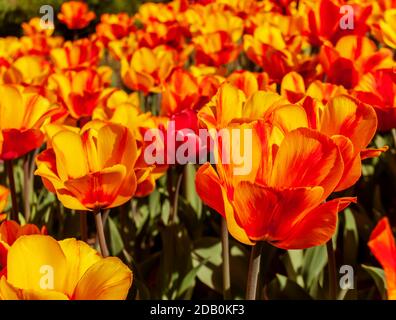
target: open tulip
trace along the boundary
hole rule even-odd
[[[83,2],[77,1],[69,1],[63,3],[61,7],[61,11],[58,15],[58,19],[67,26],[70,30],[82,29],[86,27],[96,16],[94,12],[90,11],[87,4]]]
[[[77,71],[97,65],[101,57],[102,51],[101,44],[97,41],[93,41],[89,39],[81,39],[76,41],[70,42],[66,42],[62,47],[53,49],[50,53],[50,57],[55,67],[60,70],[75,70]]]
[[[222,215],[226,219],[229,233],[242,243],[253,245],[258,241],[266,241],[277,247],[285,249],[302,249],[323,244],[331,238],[335,231],[338,212],[356,199],[352,198],[338,198],[324,202],[336,187],[343,173],[344,168],[342,158],[337,146],[330,138],[312,129],[300,128],[289,131],[283,131],[261,121],[230,126],[228,130],[237,130],[237,134],[230,139],[226,149],[232,155],[235,149],[242,154],[248,156],[244,159],[243,166],[249,161],[251,165],[250,170],[243,174],[236,174],[235,169],[241,164],[231,160],[230,164],[223,164],[224,154],[221,150],[224,139],[219,143],[216,170],[208,163],[198,169],[196,180],[197,191],[203,201]],[[245,149],[244,130],[252,130],[250,151]]]
[[[372,231],[368,245],[371,251],[382,266],[385,272],[386,281],[387,289],[388,299],[392,300],[396,300],[396,248],[395,239],[393,235],[392,230],[388,218],[385,217],[380,220],[374,230]]]
[[[49,236],[38,235],[20,236],[8,250],[7,265],[7,275],[0,278],[0,300],[124,300],[132,283],[132,271],[116,257],[102,258],[97,252],[84,242],[72,238],[58,241]]]
[[[64,73],[55,73],[50,76],[48,86],[47,88],[50,93],[55,93],[56,99],[74,119],[78,119],[82,117],[90,117],[92,114],[95,107],[112,91],[103,90],[109,86],[111,75],[111,69],[105,66],[97,69],[91,68],[78,71],[68,71]]]
[[[152,50],[144,47],[136,50],[129,61],[125,58],[121,60],[121,75],[124,82],[127,87],[133,90],[141,90],[146,94],[149,92],[159,92],[162,83],[170,74],[177,64],[177,53],[173,49],[163,46],[159,46]]]
[[[137,156],[137,152],[135,139],[129,130],[123,126],[117,124],[93,121],[87,123],[81,130],[55,125],[48,126],[47,133],[50,141],[49,148],[37,156],[36,160],[38,168],[34,174],[41,176],[45,185],[50,191],[55,193],[64,206],[71,209],[96,211],[102,209],[110,208],[122,205],[134,195],[136,188],[136,179],[134,167]]]
[[[3,160],[11,160],[19,157],[39,147],[43,142],[44,136],[40,129],[43,124],[54,111],[56,111],[57,107],[52,107],[49,101],[36,93],[29,92],[20,86],[4,85],[0,87],[0,96],[2,97],[0,103],[0,121],[1,139],[0,158]]]
[[[44,227],[40,230],[36,225],[32,224],[26,224],[22,226],[15,221],[9,220],[10,221],[5,221],[0,224],[0,279],[2,275],[6,275],[7,270],[6,265],[7,267],[7,259],[8,251],[10,247],[16,240],[22,236],[26,235],[39,234],[46,234],[46,228]]]

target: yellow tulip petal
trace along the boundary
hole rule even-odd
[[[59,176],[64,181],[70,178],[77,178],[86,175],[88,172],[88,166],[82,141],[79,134],[69,131],[61,131],[53,137],[52,143],[54,151],[56,155],[56,164]]]
[[[121,260],[115,257],[110,257],[101,260],[90,267],[78,283],[73,298],[77,300],[122,300],[126,299],[130,287],[132,283],[133,275],[129,268],[121,262]]]
[[[8,252],[7,265],[7,278],[10,283],[17,288],[38,290],[47,289],[51,289],[62,292],[66,274],[66,258],[60,246],[56,240],[48,236],[40,235],[21,236],[10,248]]]

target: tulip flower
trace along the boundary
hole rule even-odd
[[[92,41],[88,39],[82,39],[75,41],[71,42],[67,42],[60,48],[56,48],[50,51],[50,55],[51,59],[54,64],[55,68],[59,69],[63,71],[70,70],[75,70],[77,71],[98,65],[102,53],[102,49],[100,45],[97,41]]]
[[[55,73],[50,76],[48,86],[48,90],[56,95],[55,101],[58,101],[68,112],[74,119],[78,119],[82,117],[90,117],[94,109],[110,92],[103,89],[108,87],[111,77],[111,69],[105,66],[97,69],[90,68],[79,71],[69,71],[65,73]]]
[[[102,258],[97,252],[84,242],[72,238],[58,241],[49,236],[39,235],[20,236],[8,250],[7,265],[7,276],[3,275],[0,280],[0,300],[124,300],[132,283],[132,271],[116,257]]]
[[[160,92],[160,86],[164,80],[168,77],[177,64],[177,53],[172,49],[161,46],[152,50],[144,47],[139,49],[133,54],[129,62],[124,58],[121,62],[121,74],[123,81],[127,87],[133,90],[141,90],[146,94],[149,92]]]
[[[375,32],[379,35],[378,36],[382,41],[384,43],[391,48],[396,49],[396,23],[395,25],[396,17],[396,10],[394,7],[393,9],[389,9],[384,12],[383,17],[384,18],[379,21],[379,25],[375,26],[378,30]]]
[[[96,27],[96,33],[102,42],[107,46],[110,41],[121,39],[128,36],[128,35],[135,30],[134,19],[125,13],[111,14],[106,13],[101,15],[100,19],[100,23]]]
[[[61,11],[58,15],[58,19],[68,27],[66,28],[73,30],[82,29],[88,26],[88,25],[96,16],[94,12],[90,11],[87,4],[83,2],[77,1],[70,1],[64,2],[61,6]]]
[[[0,121],[1,139],[0,158],[3,160],[10,160],[15,159],[41,146],[43,142],[44,136],[40,130],[45,121],[57,110],[57,107],[52,107],[49,101],[45,98],[33,92],[29,92],[20,86],[2,85],[0,88],[0,95],[2,98],[0,102]]]
[[[22,236],[26,235],[39,234],[46,234],[46,228],[44,227],[40,230],[36,225],[32,224],[27,224],[20,226],[16,221],[8,220],[10,221],[5,221],[0,224],[0,278],[7,273],[7,259],[8,251],[10,247],[16,240]]]
[[[260,90],[267,91],[271,91],[276,92],[276,84],[271,82],[267,73],[264,72],[260,73],[253,73],[249,71],[244,70],[242,71],[237,71],[228,76],[227,80],[233,85],[244,92],[248,97],[254,93]]]
[[[128,201],[134,195],[136,188],[136,178],[134,170],[137,154],[135,139],[127,128],[120,125],[95,121],[87,123],[79,132],[75,129],[69,129],[62,126],[54,125],[48,126],[47,133],[51,146],[36,157],[37,169],[35,174],[41,176],[44,184],[50,192],[54,192],[65,207],[77,210],[95,211],[119,206]]]
[[[357,86],[353,89],[352,94],[358,98],[361,101],[374,107],[378,118],[378,130],[385,131],[396,127],[396,75],[392,69],[382,69],[363,75]]]
[[[377,49],[375,43],[368,38],[364,37],[359,37],[351,35],[340,38],[334,47],[327,45],[322,46],[320,54],[320,61],[327,76],[327,81],[334,84],[342,85],[348,89],[354,88],[358,83],[362,75],[382,69],[393,67],[392,52],[386,48]]]
[[[307,15],[308,15],[309,30],[308,34],[309,34],[310,41],[313,45],[317,46],[321,45],[324,41],[329,40],[335,44],[341,36],[350,35],[364,36],[368,30],[367,22],[372,10],[371,4],[361,4],[354,3],[348,4],[353,11],[349,10],[342,13],[340,9],[343,4],[343,1],[333,0],[320,0],[315,2],[314,6],[308,9]],[[352,19],[346,15],[352,13],[353,24],[353,28],[341,28],[341,21],[349,22]]]
[[[198,170],[196,180],[197,191],[203,201],[222,215],[226,219],[229,233],[239,241],[252,246],[258,241],[266,241],[277,247],[285,249],[302,249],[326,243],[331,238],[335,231],[338,213],[350,203],[355,201],[355,198],[338,198],[324,202],[335,189],[344,171],[343,161],[337,145],[328,137],[312,129],[300,128],[285,132],[279,137],[276,132],[280,129],[271,126],[262,121],[230,126],[228,130],[236,130],[237,134],[228,140],[227,149],[231,159],[230,164],[223,164],[222,143],[218,146],[217,172],[208,162]],[[239,167],[240,163],[233,162],[233,146],[244,156],[248,151],[248,157],[244,159],[243,166],[249,161],[251,165],[250,171],[240,175],[235,174],[235,168]],[[244,130],[253,130],[250,143],[253,149],[245,151]]]
[[[185,109],[190,109],[194,108],[195,104],[199,98],[199,90],[197,80],[189,73],[180,69],[175,69],[172,73],[164,85],[162,94],[161,107],[161,112],[166,115],[171,115],[179,112]]]
[[[150,144],[143,139],[147,130],[158,128],[157,118],[153,117],[150,113],[142,113],[137,106],[139,104],[135,94],[128,95],[123,91],[119,90],[113,92],[106,100],[105,105],[97,107],[94,111],[93,115],[93,119],[105,121],[122,125],[128,128],[136,139],[137,147],[137,158],[134,169],[137,181],[135,196],[140,197],[146,196],[155,190],[155,184],[156,180],[163,176],[168,168],[166,164],[149,165],[145,160],[145,149]]]
[[[211,66],[219,66],[235,61],[239,55],[240,49],[239,45],[233,42],[231,36],[227,33],[223,31],[217,31],[219,32],[208,34],[204,34],[194,37],[193,40],[195,45],[196,53],[196,64],[203,64]]]
[[[287,73],[291,71],[294,64],[292,51],[287,50],[287,46],[284,37],[279,29],[269,25],[264,25],[259,27],[255,30],[253,35],[244,35],[244,50],[247,56],[254,62],[260,66],[269,74],[271,79],[278,81]]]
[[[395,240],[388,218],[385,217],[380,220],[372,232],[369,240],[368,245],[371,251],[376,258],[382,266],[385,272],[388,300],[396,300],[396,247]]]
[[[50,66],[48,62],[44,59],[39,56],[23,56],[14,61],[4,75],[4,83],[9,84],[20,84],[26,86],[43,86],[48,78],[50,71]]]

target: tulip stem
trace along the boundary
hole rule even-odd
[[[99,239],[99,243],[101,251],[103,257],[108,257],[109,255],[108,247],[107,246],[105,237],[104,230],[101,213],[100,210],[98,210],[94,212],[98,239]]]
[[[249,265],[247,285],[246,294],[246,300],[255,300],[256,298],[257,286],[258,282],[258,278],[260,270],[261,255],[262,249],[262,243],[259,242],[255,244],[257,245],[252,246]]]
[[[223,264],[222,262],[223,272],[223,300],[227,300],[231,299],[230,278],[230,263],[229,242],[229,238],[226,219],[222,218],[221,224],[222,252]]]
[[[11,192],[12,206],[12,210],[11,219],[17,222],[18,222],[18,212],[19,214],[18,205],[16,191],[15,184],[13,166],[13,161],[11,160],[6,160],[5,163],[7,170],[8,177],[10,190]]]
[[[331,238],[327,243],[326,245],[327,249],[328,261],[329,283],[329,298],[332,300],[336,300],[336,283],[337,279],[336,274],[336,269],[335,252],[333,246],[333,242]]]
[[[177,216],[178,212],[178,206],[180,189],[183,178],[183,173],[180,173],[179,177],[177,182],[176,189],[173,195],[173,203],[170,220],[173,223],[177,222],[176,221]]]

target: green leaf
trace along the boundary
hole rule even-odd
[[[167,225],[169,221],[171,207],[170,209],[170,203],[168,199],[165,199],[162,205],[161,214],[161,218],[164,224]]]
[[[203,261],[208,260],[198,271],[197,275],[198,279],[210,288],[218,293],[222,294],[222,248],[220,240],[214,237],[204,237],[194,242],[193,259],[194,268]],[[230,239],[230,262],[231,284],[231,293],[234,298],[243,298],[245,294],[247,274],[248,270],[248,254],[242,245]]]
[[[307,290],[312,286],[313,282],[317,281],[319,275],[327,263],[327,254],[326,245],[321,245],[323,246],[318,246],[311,248],[305,250],[304,255],[304,263],[302,273]]]
[[[362,267],[371,277],[374,281],[377,288],[381,295],[382,299],[386,300],[387,299],[386,286],[385,274],[383,269],[375,267],[364,265],[362,265]]]
[[[118,229],[113,219],[109,216],[108,219],[109,230],[110,238],[109,245],[110,243],[110,248],[112,255],[117,256],[123,249],[124,248],[124,244],[122,238]]]
[[[178,290],[177,296],[180,297],[188,290],[193,288],[195,284],[195,279],[197,275],[200,268],[206,263],[207,259],[204,259],[206,260],[200,262],[197,266],[190,270],[186,276],[183,279]]]
[[[186,164],[184,168],[184,191],[185,197],[187,201],[191,206],[194,210],[199,220],[201,218],[202,212],[202,202],[196,191],[195,182],[196,169],[194,164]]]
[[[173,299],[180,298],[177,296],[178,290],[184,278],[190,271],[193,268],[191,254],[191,243],[186,231],[181,225],[176,225],[172,224],[167,226],[161,230],[161,236],[163,249],[161,253],[160,264],[159,281],[161,288],[161,298],[166,299]]]
[[[289,278],[297,283],[301,286],[304,286],[304,280],[301,273],[302,272],[303,260],[303,250],[288,250],[286,254],[281,258],[284,264]]]
[[[148,203],[149,208],[150,218],[152,219],[156,217],[160,212],[161,208],[160,193],[156,190],[155,190],[149,195],[148,200],[149,198],[149,205]]]
[[[285,275],[276,274],[276,277],[269,283],[267,290],[269,299],[283,299],[304,300],[311,300],[312,298],[304,289],[295,282],[289,279]]]
[[[358,240],[359,238],[358,233],[357,226],[354,215],[350,208],[347,208],[344,212],[345,223],[343,235],[343,246],[344,264],[348,264],[351,265],[355,264],[357,258],[358,248]]]

